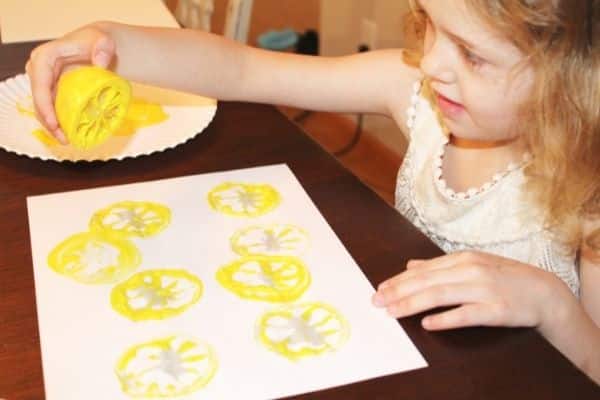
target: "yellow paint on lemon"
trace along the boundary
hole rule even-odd
[[[86,66],[69,71],[61,75],[57,84],[57,90],[55,102],[55,108],[58,121],[69,141],[74,147],[82,149],[90,149],[106,141],[120,126],[124,120],[131,100],[131,86],[129,82],[108,70],[93,66]]]
[[[158,124],[163,122],[169,118],[168,114],[164,110],[160,104],[149,102],[145,100],[137,98],[133,98],[130,104],[124,119],[120,126],[113,134],[115,136],[130,136],[136,133],[139,129]],[[52,135],[45,130],[40,128],[33,131],[32,134],[42,143],[48,147],[60,144]],[[25,117],[37,118],[32,104],[28,105],[17,103],[16,106],[18,112]]]

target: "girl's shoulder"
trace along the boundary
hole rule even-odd
[[[389,50],[386,56],[389,57],[388,65],[390,69],[390,75],[394,77],[391,86],[384,89],[389,91],[387,106],[389,116],[393,118],[407,138],[409,134],[407,127],[408,118],[406,112],[412,105],[414,99],[415,89],[415,85],[422,81],[424,77],[415,58],[410,50],[402,49]]]

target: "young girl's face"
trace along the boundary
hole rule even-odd
[[[418,4],[425,14],[427,23],[424,47],[424,54],[420,67],[431,83],[441,115],[447,128],[454,136],[465,139],[481,141],[498,141],[516,138],[520,135],[518,120],[520,107],[528,97],[532,89],[533,79],[532,67],[527,66],[517,69],[513,68],[524,58],[523,54],[507,39],[489,27],[469,9],[463,0],[449,2],[444,0],[419,0]]]

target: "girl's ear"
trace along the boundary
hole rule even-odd
[[[583,237],[581,249],[581,257],[595,264],[600,264],[600,218],[595,218],[597,219],[583,221]]]

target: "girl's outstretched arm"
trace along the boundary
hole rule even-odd
[[[219,99],[281,104],[316,110],[377,113],[393,116],[400,109],[405,109],[408,104],[412,82],[418,78],[419,72],[403,63],[403,50],[386,50],[335,58],[304,56],[263,50],[242,45],[219,36],[195,30],[141,27],[108,22],[99,22],[84,27],[61,38],[38,47],[32,53],[27,69],[32,81],[34,102],[44,124],[53,133],[58,128],[52,103],[52,91],[61,72],[70,65],[92,63],[102,66],[109,66],[119,74],[131,80],[197,93]]]

